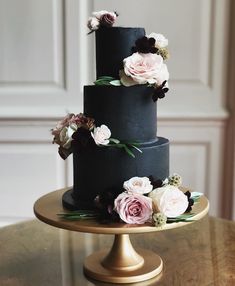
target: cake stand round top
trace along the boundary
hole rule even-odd
[[[109,234],[120,234],[143,233],[149,232],[160,231],[170,229],[187,225],[193,222],[185,222],[169,223],[162,227],[156,227],[149,224],[137,225],[122,223],[108,223],[104,224],[99,222],[95,220],[84,220],[70,221],[61,218],[56,214],[69,212],[63,208],[61,200],[63,193],[69,189],[69,188],[65,189],[61,189],[50,193],[43,196],[36,201],[34,205],[34,212],[37,218],[42,221],[52,226],[73,231],[84,232],[88,233]],[[205,196],[201,196],[199,200],[193,207],[192,213],[193,211],[194,215],[192,218],[193,221],[199,220],[207,214],[209,209],[209,202]]]

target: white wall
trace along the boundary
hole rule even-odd
[[[92,83],[94,79],[93,34],[87,36],[86,20],[93,10],[105,9],[118,11],[120,15],[116,25],[145,27],[147,32],[162,32],[169,40],[171,59],[167,62],[171,76],[170,91],[166,98],[158,103],[158,134],[171,140],[171,171],[182,174],[185,184],[194,190],[204,192],[209,197],[211,204],[210,214],[220,215],[220,202],[223,161],[223,136],[228,113],[225,109],[225,96],[226,60],[229,1],[211,0],[127,0],[98,0],[94,1],[78,0],[0,0],[0,226],[33,216],[32,208],[35,200],[43,194],[72,184],[71,160],[64,162],[57,154],[57,147],[51,144],[50,129],[55,125],[56,121],[68,111],[76,113],[82,111],[82,89],[84,84]]]

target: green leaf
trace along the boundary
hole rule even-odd
[[[79,220],[96,219],[99,215],[99,214],[92,210],[82,210],[80,211],[74,211],[67,213],[58,213],[57,216],[58,216],[62,219],[71,220]]]
[[[190,222],[195,221],[190,219],[191,218],[196,214],[192,213],[190,214],[183,214],[177,217],[173,218],[167,218],[167,222],[169,223],[178,222]]]
[[[195,197],[191,197],[195,203],[198,202],[201,196],[193,196]]]
[[[109,81],[99,80],[98,80],[93,83],[96,85],[110,85]]]
[[[135,156],[133,152],[125,145],[124,144],[124,148],[128,155],[129,155],[134,158],[135,158]]]
[[[109,82],[111,83],[110,84],[114,86],[121,86],[121,84],[120,80],[113,80]]]
[[[120,148],[124,148],[125,144],[119,143],[114,143],[112,144],[113,143],[107,145],[107,146]]]
[[[113,138],[109,138],[109,142],[110,141],[116,144],[119,144],[121,142],[117,139]]]
[[[130,146],[138,151],[138,152],[143,153],[142,150],[141,150],[134,145],[130,145]]]

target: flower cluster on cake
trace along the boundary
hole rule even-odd
[[[159,227],[166,223],[189,220],[193,214],[189,212],[193,204],[198,198],[198,194],[191,195],[188,191],[184,193],[181,189],[181,177],[176,174],[169,176],[169,141],[165,138],[156,136],[156,104],[159,99],[164,98],[168,90],[169,73],[165,62],[169,57],[167,38],[161,34],[157,33],[145,34],[144,28],[113,27],[117,17],[117,12],[102,11],[94,12],[88,21],[89,34],[95,31],[96,39],[96,68],[97,78],[92,86],[84,86],[84,112],[79,114],[70,113],[63,118],[51,132],[54,137],[53,142],[59,145],[59,154],[64,160],[73,153],[74,171],[74,182],[73,189],[65,193],[62,199],[63,206],[73,212],[61,214],[61,218],[74,219],[81,219],[98,218],[103,221],[120,221],[130,224],[141,224],[150,223]]]
[[[140,84],[147,84],[155,88],[152,97],[155,102],[159,98],[163,98],[168,90],[168,85],[169,73],[166,64],[163,62],[169,58],[168,45],[168,39],[166,39],[164,35],[157,33],[152,33],[137,39],[134,46],[132,48],[132,55],[123,59],[123,68],[119,72],[120,79],[116,79],[108,76],[103,76],[94,82],[98,85],[109,84],[117,86],[119,85],[130,86]],[[93,12],[93,16],[88,21],[88,27],[92,32],[103,27],[112,27],[118,15],[116,12],[110,12],[103,10],[105,11]]]

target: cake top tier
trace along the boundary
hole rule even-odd
[[[119,78],[119,72],[123,67],[123,60],[131,55],[135,46],[135,42],[140,38],[145,37],[145,32],[144,28],[135,28],[113,27],[102,27],[96,31],[96,72],[97,78],[104,76],[111,76],[115,78]]]
[[[117,17],[118,16],[116,12],[110,12],[104,10],[96,12],[92,12],[92,17],[89,17],[87,25],[90,30],[89,34],[95,31],[96,45],[96,76],[97,78],[94,83],[96,85],[111,85],[118,86],[122,85],[127,87],[135,85],[146,85],[154,87],[154,90],[152,96],[153,101],[163,98],[168,90],[168,85],[169,73],[165,61],[169,57],[168,48],[168,41],[162,34],[154,33],[147,35],[146,36],[144,28],[113,27]]]

